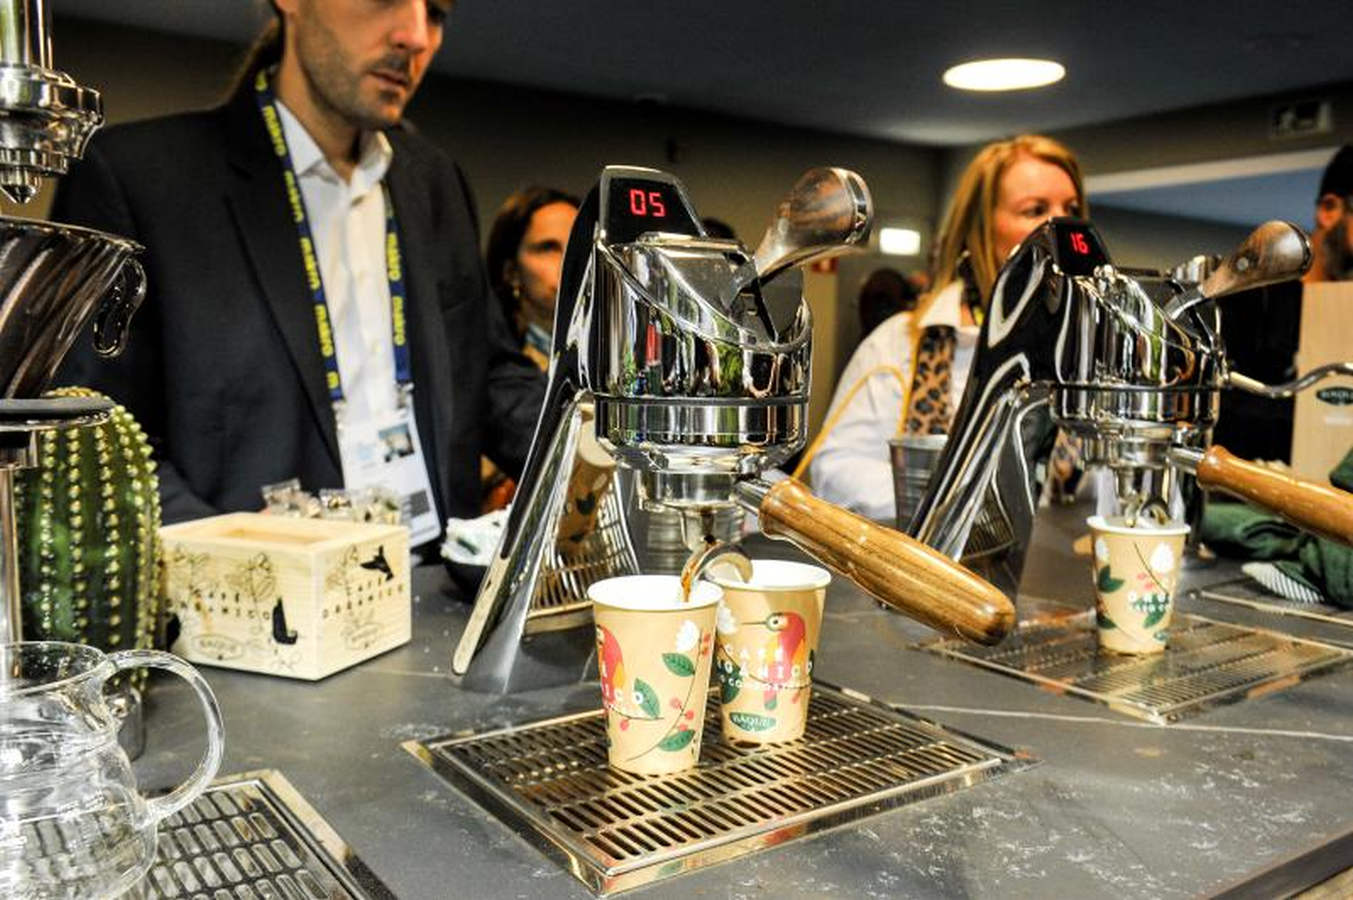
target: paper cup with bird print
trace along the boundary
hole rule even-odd
[[[1182,555],[1189,528],[1181,523],[1159,524],[1144,522],[1130,526],[1124,517],[1091,516],[1087,521],[1092,538],[1097,627],[1100,647],[1117,652],[1132,654],[1153,654],[1166,649]]]
[[[595,432],[595,416],[592,403],[581,404],[578,440],[557,531],[556,548],[567,561],[585,556],[587,539],[595,530],[601,505],[611,485],[617,463],[598,442]]]
[[[830,572],[819,567],[790,561],[753,559],[751,582],[741,582],[735,574],[707,573],[706,577],[723,589],[724,596],[717,613],[715,663],[720,689],[722,729],[725,740],[734,743],[762,744],[795,740],[804,735],[813,672]]]
[[[695,767],[699,756],[709,683],[715,617],[722,590],[715,585],[703,582],[692,586],[689,602],[682,602],[680,577],[665,575],[640,575],[604,579],[589,587],[596,630],[598,669],[606,720],[609,762],[615,768],[638,774],[663,774]]]

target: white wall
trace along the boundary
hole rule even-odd
[[[1118,266],[1167,269],[1198,254],[1228,254],[1237,247],[1250,232],[1249,228],[1195,219],[1157,215],[1112,207],[1092,202],[1091,211],[1094,224],[1103,237],[1111,258]]]

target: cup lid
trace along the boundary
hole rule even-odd
[[[752,564],[752,581],[745,582],[736,577],[721,576],[715,572],[706,571],[704,578],[723,588],[749,589],[769,591],[813,590],[826,587],[831,582],[831,573],[826,569],[812,565],[793,561],[773,559],[753,559]]]
[[[692,584],[688,603],[680,598],[681,580],[677,575],[635,575],[609,578],[595,583],[588,588],[588,597],[595,604],[617,609],[651,612],[683,611],[713,606],[722,599],[723,591],[717,585],[702,581]]]

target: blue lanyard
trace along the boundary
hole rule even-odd
[[[265,71],[260,71],[255,81],[256,98],[274,149],[283,168],[283,176],[288,202],[298,233],[301,253],[312,304],[331,402],[341,404],[344,398],[333,336],[330,314],[307,212],[276,105],[276,98]],[[386,214],[385,256],[391,303],[392,337],[396,383],[403,393],[412,387],[412,375],[406,325],[406,295],[394,208],[388,189],[382,181],[382,189]]]

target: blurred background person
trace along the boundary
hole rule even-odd
[[[580,204],[576,196],[551,187],[531,186],[511,194],[501,206],[489,230],[484,259],[492,290],[523,351],[543,372],[548,370],[555,310],[564,251]],[[481,511],[485,513],[508,506],[515,492],[515,483],[485,457],[481,461],[482,500]]]
[[[920,301],[916,310],[893,315],[872,331],[855,351],[837,386],[822,432],[807,457],[815,494],[876,520],[892,520],[896,512],[888,441],[899,434],[945,433],[960,400],[974,355],[983,309],[1001,266],[1020,241],[1053,216],[1085,217],[1087,210],[1079,164],[1069,149],[1052,139],[1036,135],[1023,135],[984,146],[963,173],[939,233],[931,276],[934,289]]]
[[[575,196],[551,187],[531,186],[511,194],[500,208],[489,231],[486,246],[486,267],[492,288],[510,325],[514,328],[524,353],[544,370],[548,368],[555,307],[564,252],[579,205]]]
[[[868,336],[878,325],[898,313],[909,312],[915,308],[919,293],[911,280],[893,268],[880,268],[869,274],[861,285],[858,297],[858,310],[861,340]]]
[[[1353,145],[1344,145],[1333,157],[1323,173],[1317,197],[1315,215],[1315,227],[1311,234],[1313,262],[1302,281],[1310,282],[1353,280]]]

